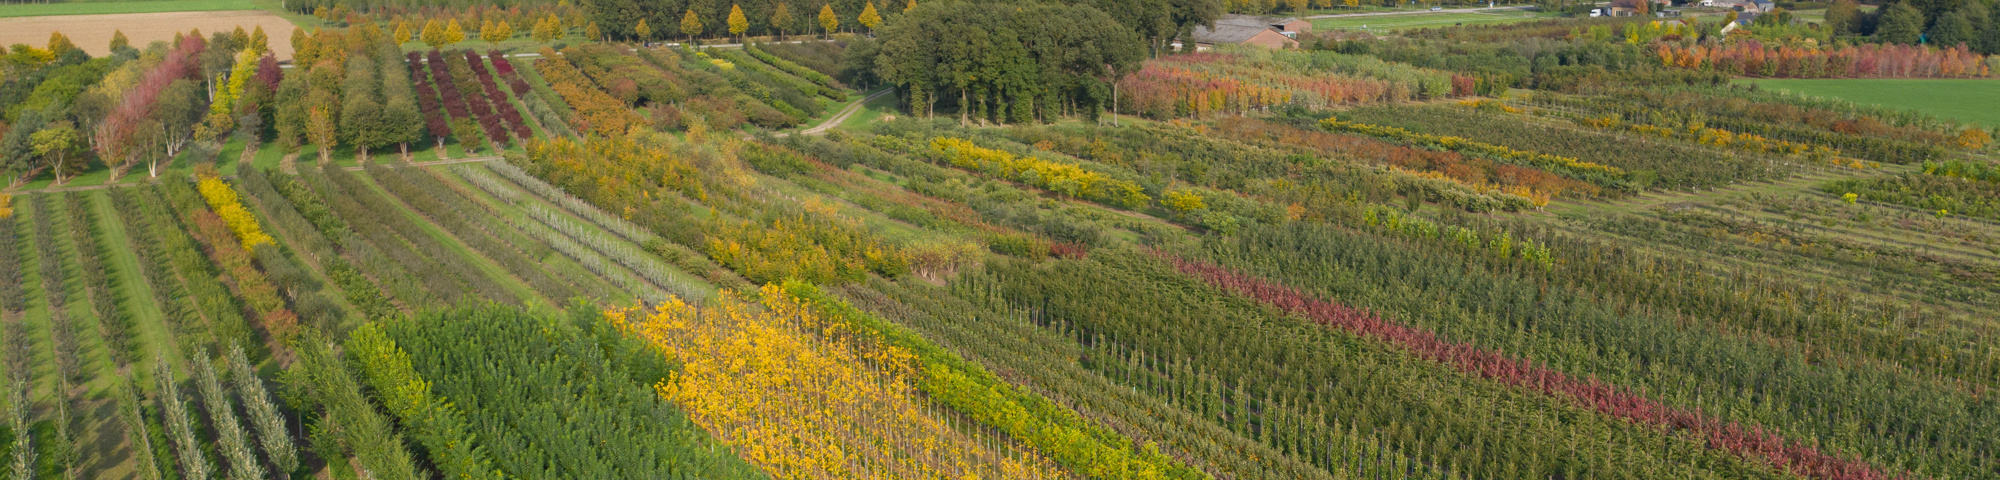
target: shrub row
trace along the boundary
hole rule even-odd
[[[1520,150],[1459,137],[1424,134],[1397,127],[1381,126],[1355,122],[1343,122],[1334,117],[1329,117],[1319,122],[1320,127],[1330,131],[1363,134],[1398,142],[1425,146],[1517,164],[1550,172],[1612,190],[1630,191],[1636,188],[1627,180],[1624,170],[1572,158]]]
[[[202,352],[214,352],[233,344],[260,351],[264,342],[257,341],[243,313],[243,307],[222,280],[225,275],[191,236],[197,229],[192,225],[183,226],[182,219],[189,217],[177,213],[179,203],[172,201],[166,191],[173,182],[164,182],[160,185],[141,189],[143,196],[128,206],[136,205],[139,212],[147,216],[151,235],[133,235],[134,244],[156,242],[163,245],[162,252],[180,278],[183,285],[206,319],[207,333],[195,342]],[[215,225],[225,237],[224,247],[237,244],[217,218]],[[191,186],[182,184],[183,198],[199,203]]]
[[[567,299],[578,294],[571,285],[554,278],[541,268],[538,261],[546,252],[536,252],[538,245],[524,239],[501,233],[507,230],[493,227],[499,220],[488,216],[485,211],[468,205],[472,200],[462,197],[418,167],[389,167],[371,163],[367,171],[384,189],[476,251],[491,259],[549,299]]]
[[[240,202],[237,193],[218,177],[212,174],[199,175],[197,188],[202,197],[238,238],[244,250],[252,250],[257,246],[271,244],[274,240],[263,232],[256,219]]]
[[[442,112],[439,90],[434,87],[429,75],[422,68],[421,54],[415,51],[406,53],[406,62],[411,70],[410,75],[414,81],[415,95],[423,112],[427,132],[434,138],[441,148],[444,141],[452,133],[448,121]]]
[[[551,49],[544,49],[540,58],[534,62],[535,68],[540,72],[550,85],[575,111],[568,123],[576,127],[603,135],[623,135],[629,127],[644,121],[623,102],[606,94],[592,85],[589,79],[567,60],[558,55]]]
[[[488,138],[494,141],[496,150],[510,143],[507,130],[492,103],[492,98],[486,95],[479,86],[475,86],[478,81],[474,66],[467,59],[478,60],[479,56],[464,51],[465,55],[444,55],[445,63],[455,90],[464,94],[469,113]]]
[[[152,196],[143,194],[140,189],[111,189],[110,196],[128,237],[128,245],[137,256],[141,274],[152,295],[152,301],[162,312],[164,322],[181,342],[198,346],[211,345],[212,341],[189,289],[176,272],[174,263],[166,246],[174,240],[150,237],[157,231],[155,222],[164,220],[146,209]]]
[[[467,101],[467,97],[461,92],[453,78],[443,54],[437,50],[432,50],[427,55],[426,64],[429,68],[431,81],[435,86],[443,100],[443,105],[452,118],[449,127],[462,146],[470,152],[485,144],[484,140]]]
[[[344,293],[346,300],[368,320],[387,320],[398,313],[387,294],[336,251],[338,244],[317,227],[316,223],[302,214],[285,192],[305,200],[311,211],[344,238],[352,235],[324,204],[313,198],[311,190],[292,176],[274,176],[263,170],[248,167],[239,174],[239,181],[250,198],[259,203],[276,230],[286,233],[289,245],[297,247],[319,264],[320,268]],[[295,308],[308,320],[315,320],[315,309],[295,300]],[[356,239],[344,245],[367,245]]]
[[[288,204],[311,228],[294,228],[294,238],[319,238],[333,247],[307,251],[320,261],[320,268],[348,295],[348,304],[353,304],[372,320],[382,320],[397,313],[392,298],[414,307],[434,299],[410,273],[348,227],[320,195],[327,179],[308,168],[300,168],[299,176],[275,176],[269,172],[256,172],[256,176],[266,178],[281,198],[270,200],[270,204]],[[305,234],[309,230],[316,230],[317,234]]]
[[[500,472],[491,466],[477,440],[471,432],[470,422],[446,398],[433,394],[431,386],[413,367],[409,356],[382,332],[378,324],[367,324],[351,332],[345,344],[347,355],[376,399],[385,407],[429,454],[430,463],[446,478],[461,479],[501,479]]]
[[[759,60],[776,67],[791,75],[808,80],[834,92],[839,92],[843,86],[831,77],[826,74],[772,54],[764,50],[757,45],[745,45],[745,52]],[[844,99],[844,94],[840,98],[833,98],[837,100]]]
[[[277,288],[255,264],[255,257],[241,246],[223,219],[203,207],[201,195],[184,182],[164,182],[163,189],[179,213],[184,225],[190,226],[189,232],[204,248],[209,257],[231,280],[230,284],[238,299],[254,313],[264,329],[270,336],[269,344],[273,352],[286,352],[286,346],[294,341],[298,332],[297,315],[289,310],[285,299],[280,296]]]
[[[492,105],[493,112],[511,128],[515,139],[531,138],[533,133],[506,94],[500,90],[491,72],[486,66],[482,57],[468,49],[464,53],[465,59],[475,73],[478,81],[482,86],[485,94]]]
[[[116,262],[107,263],[103,260],[116,251],[103,240],[103,233],[97,223],[98,217],[86,193],[72,192],[66,195],[72,246],[76,249],[77,267],[82,274],[86,292],[92,304],[92,310],[97,320],[98,330],[117,365],[128,365],[138,360],[142,349],[131,343],[133,318],[116,296],[118,272],[115,268]]]
[[[448,302],[479,298],[506,303],[517,301],[513,295],[427,232],[388,198],[378,193],[355,174],[339,168],[322,168],[321,173],[344,195],[349,196],[354,202],[336,202],[335,207],[339,214],[376,247],[412,270],[428,290]]]

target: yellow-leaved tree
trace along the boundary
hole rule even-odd
[[[740,37],[746,31],[748,27],[747,19],[739,5],[733,4],[729,15],[727,21],[728,30],[733,37]]]
[[[697,34],[703,32],[703,24],[694,10],[690,7],[686,12],[681,22],[681,32],[687,36],[689,43],[692,43],[692,37]]]
[[[453,19],[448,24],[443,32],[444,44],[449,45],[458,43],[464,41],[465,35],[457,20]]]
[[[866,3],[864,10],[858,18],[858,22],[870,30],[870,34],[882,21],[872,1]]]
[[[438,48],[446,44],[446,37],[444,31],[444,27],[435,20],[429,20],[425,25],[420,35],[422,41],[433,48]]]
[[[830,38],[830,31],[838,27],[839,23],[838,19],[831,7],[831,3],[824,5],[818,16],[819,22],[823,28],[823,35]]]

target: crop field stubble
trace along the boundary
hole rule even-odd
[[[92,56],[108,55],[110,41],[115,31],[122,31],[134,47],[143,47],[152,41],[171,41],[176,33],[196,29],[206,32],[227,31],[240,26],[247,31],[262,26],[270,40],[269,44],[278,59],[290,59],[293,50],[288,40],[296,27],[291,22],[265,11],[239,10],[235,11],[193,11],[88,15],[66,15],[0,18],[0,45],[23,43],[33,45],[46,44],[52,32],[60,32],[66,35],[77,45]],[[17,6],[0,6],[0,17],[4,17],[6,10]]]

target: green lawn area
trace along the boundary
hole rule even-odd
[[[74,2],[36,4],[0,4],[0,18],[63,15],[119,14],[194,11],[259,10],[252,0],[157,0],[153,1],[126,1]]]
[[[2000,128],[2000,80],[1984,79],[1738,79],[1737,83],[1753,83],[1765,88],[1776,89],[1807,95],[1842,99],[1862,104],[1918,110],[1944,118],[1976,123],[1991,128]]]
[[[898,114],[899,98],[893,94],[881,96],[863,104],[862,109],[856,112],[848,118],[837,128],[851,130],[865,130],[879,122],[884,115],[893,115]]]
[[[1552,14],[1546,15],[1534,12],[1516,11],[1498,11],[1491,13],[1426,13],[1338,18],[1326,18],[1312,20],[1313,28],[1318,31],[1331,30],[1395,30],[1443,27],[1465,24],[1496,24],[1524,22],[1557,17]]]

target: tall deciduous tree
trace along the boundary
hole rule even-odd
[[[321,163],[329,160],[335,139],[337,128],[336,121],[332,110],[322,106],[309,107],[306,118],[305,133],[308,140],[316,146]]]
[[[1964,44],[1976,44],[1979,40],[1978,33],[1971,22],[1960,12],[1955,11],[1945,13],[1937,19],[1936,24],[1932,26],[1928,36],[1928,42],[1944,48],[1949,48]]]
[[[769,20],[772,29],[778,30],[779,41],[783,41],[785,31],[789,30],[794,20],[791,13],[787,2],[779,1],[774,8],[773,12]]]
[[[703,26],[696,12],[691,8],[686,11],[680,23],[680,31],[685,34],[691,44],[693,36],[703,31]]]
[[[70,156],[80,145],[81,137],[73,125],[66,121],[57,123],[33,133],[30,137],[33,153],[44,160],[55,174],[55,184],[61,184],[72,170],[80,170],[79,166],[66,163]]]
[[[1905,2],[1900,2],[1887,8],[1881,19],[1875,34],[1878,40],[1886,43],[1915,44],[1920,40],[1925,23],[1923,15],[1919,10]]]
[[[857,19],[860,24],[869,29],[871,34],[882,21],[872,1],[866,3],[863,11]]]
[[[110,42],[109,47],[113,51],[129,47],[129,40],[122,30],[114,30],[114,34]]]
[[[68,37],[60,32],[52,32],[46,49],[53,55],[60,56],[67,52],[78,48]]]
[[[830,32],[839,26],[839,21],[832,8],[832,4],[824,4],[818,15],[818,20],[823,29],[823,35],[830,39]]]
[[[532,35],[535,40],[540,43],[548,43],[562,36],[562,28],[560,19],[552,13],[538,22],[532,30]]]
[[[254,28],[250,35],[248,43],[248,47],[254,49],[259,55],[270,52],[269,37],[267,33],[262,29],[261,25]]]
[[[505,38],[497,37],[498,29],[495,23],[491,20],[484,20],[479,31],[479,39],[490,43],[499,41]]]
[[[422,41],[434,49],[442,47],[446,44],[446,37],[444,33],[444,28],[437,20],[429,20],[424,27],[420,36]]]
[[[731,12],[727,18],[727,25],[729,33],[733,36],[738,37],[740,43],[740,37],[744,32],[748,30],[748,22],[740,6],[733,4],[731,8]]]
[[[458,43],[464,41],[465,37],[463,30],[456,19],[452,19],[446,26],[443,33],[443,37],[445,45],[449,45]]]
[[[645,19],[641,19],[637,25],[633,28],[635,33],[641,41],[650,41],[652,36],[653,31]]]
[[[1856,23],[1859,13],[1859,3],[1855,0],[1838,0],[1829,7],[1824,15],[1824,25],[1833,35],[1844,35],[1852,33],[1856,30]]]

